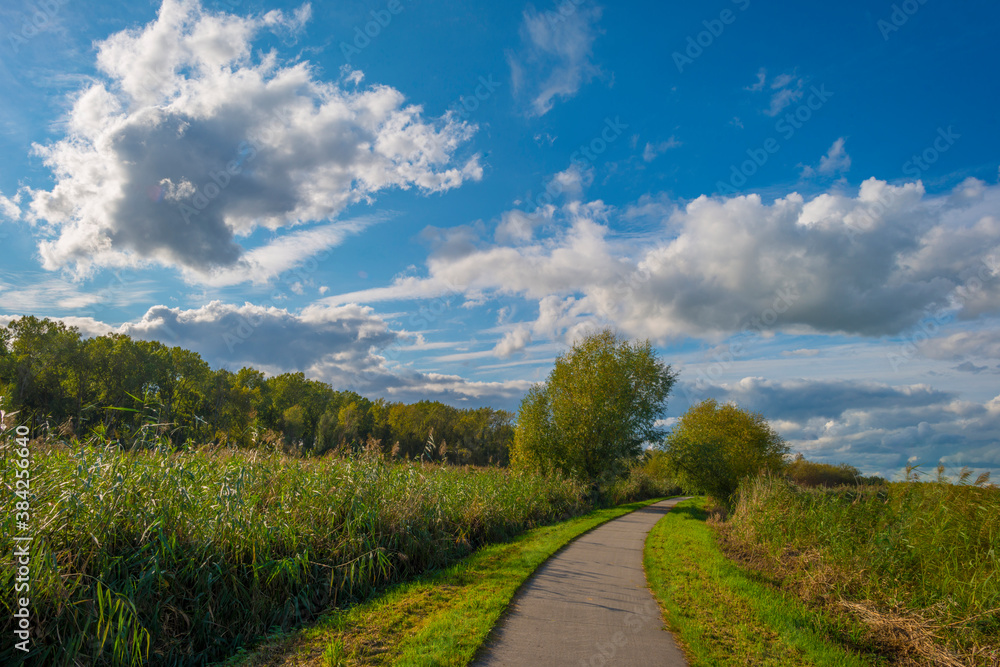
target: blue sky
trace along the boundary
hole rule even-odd
[[[987,2],[836,3],[823,5],[747,0],[674,4],[383,2],[293,4],[257,1],[133,3],[13,0],[0,7],[4,35],[0,48],[1,235],[0,312],[4,321],[23,314],[61,318],[90,335],[116,331],[195,349],[215,366],[298,372],[372,396],[515,408],[529,384],[544,379],[555,357],[586,331],[609,325],[631,337],[648,338],[681,375],[668,409],[672,419],[702,398],[732,400],[764,414],[807,457],[892,475],[909,462],[1000,471],[1000,160],[994,42],[1000,9]]]

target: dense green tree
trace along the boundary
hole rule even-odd
[[[829,487],[844,485],[856,485],[861,483],[861,474],[858,469],[845,463],[835,465],[816,462],[806,460],[800,452],[786,467],[784,472],[793,481],[803,486],[812,487],[820,486]]]
[[[621,338],[608,329],[587,337],[558,359],[546,382],[531,389],[521,404],[511,459],[514,466],[541,469],[554,469],[583,479],[596,480],[614,477],[624,472],[642,453],[643,444],[659,440],[663,435],[655,425],[663,415],[667,398],[676,378],[670,367],[661,363],[649,342],[630,342]]]
[[[4,358],[3,394],[11,399],[11,406],[36,405],[46,405],[50,408],[47,414],[36,416],[61,423],[70,415],[79,402],[73,393],[79,391],[82,368],[81,338],[78,331],[61,323],[29,316],[11,321],[7,326],[8,331],[6,335],[7,353]]]
[[[217,442],[245,448],[283,440],[305,453],[320,453],[342,445],[357,447],[374,437],[388,453],[398,441],[400,456],[419,457],[432,428],[438,442],[448,441],[453,461],[476,464],[505,464],[513,432],[513,414],[488,408],[462,410],[431,400],[409,405],[369,399],[351,391],[340,391],[297,372],[268,377],[257,369],[244,368],[235,374],[225,369],[213,370],[197,353],[151,341],[134,341],[126,335],[114,334],[84,339],[77,329],[46,319],[21,317],[0,328],[0,408],[23,413],[19,419],[33,419],[57,426],[71,419],[77,435],[84,439],[95,434],[129,446],[167,439],[173,446]],[[276,440],[267,433],[285,436]]]
[[[283,431],[287,444],[294,445],[299,442],[305,433],[306,427],[305,410],[299,405],[294,405],[284,411],[282,417],[283,427]]]
[[[357,446],[363,443],[372,431],[373,422],[370,412],[363,406],[363,402],[352,400],[342,405],[338,413],[338,434],[341,441],[350,446]]]
[[[210,366],[196,353],[175,346],[171,351],[171,356],[176,382],[174,390],[172,411],[175,424],[179,427],[184,439],[199,443],[206,442],[213,437],[214,431],[208,421],[209,411],[207,392],[212,374]]]
[[[746,411],[731,403],[720,405],[710,398],[694,406],[681,417],[664,442],[663,448],[670,467],[680,484],[691,490],[704,492],[723,502],[729,502],[743,479],[766,471],[777,472],[783,469],[789,449],[781,436],[772,428],[761,414]]]
[[[570,461],[569,453],[564,451],[565,441],[557,437],[554,426],[549,394],[545,385],[540,384],[531,387],[525,397],[521,402],[511,455],[511,463],[516,468],[550,471],[560,469]]]

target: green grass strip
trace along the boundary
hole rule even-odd
[[[603,509],[560,523],[531,530],[508,543],[489,545],[449,567],[394,586],[365,602],[326,614],[313,626],[292,634],[272,639],[252,653],[230,660],[225,664],[258,667],[289,664],[331,667],[362,665],[468,665],[521,585],[544,562],[574,538],[610,520],[655,503],[658,499]]]
[[[696,498],[677,504],[650,532],[645,543],[644,564],[648,581],[665,614],[669,625],[677,634],[692,667],[709,666],[748,665],[783,667],[801,665],[859,667],[881,663],[877,657],[851,650],[833,639],[821,629],[830,623],[794,598],[755,578],[725,557],[706,522],[704,499]]]

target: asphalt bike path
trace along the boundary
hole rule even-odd
[[[643,567],[643,549],[646,536],[656,522],[684,498],[676,498],[657,503],[608,522],[578,538],[542,565],[516,594],[506,615],[492,631],[482,651],[473,663],[474,667],[523,666],[556,667],[596,667],[600,666],[633,667],[681,667],[687,664],[673,637],[664,627],[659,608],[647,584]]]

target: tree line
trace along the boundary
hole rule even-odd
[[[114,333],[88,339],[60,321],[24,316],[0,328],[0,409],[19,412],[18,421],[46,422],[68,436],[95,437],[129,447],[155,443],[179,447],[215,443],[244,448],[278,447],[311,455],[378,445],[387,453],[409,458],[421,457],[473,465],[506,464],[514,430],[514,414],[493,408],[459,409],[433,400],[409,404],[369,398],[306,378],[302,372],[270,376],[247,366],[235,373],[222,368],[214,369],[195,352]]]

